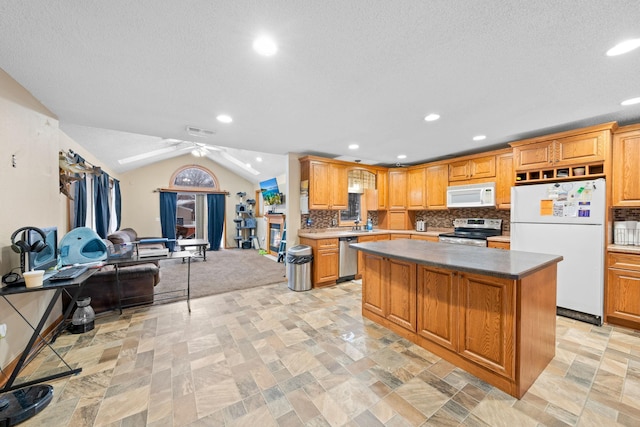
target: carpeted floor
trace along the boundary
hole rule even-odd
[[[191,259],[191,298],[194,298],[282,282],[284,287],[288,281],[285,276],[286,267],[284,263],[278,263],[271,257],[261,255],[255,250],[228,249],[217,251],[208,251],[206,263],[200,258]],[[178,293],[162,294],[166,292],[178,291],[186,288],[187,272],[187,263],[183,263],[179,260],[169,260],[160,262],[161,270],[161,280],[155,288],[155,302],[162,302],[166,298],[174,297]]]

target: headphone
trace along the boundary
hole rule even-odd
[[[46,240],[46,236],[44,232],[39,228],[31,226],[28,226],[17,229],[11,236],[11,247],[14,252],[21,254],[28,252],[40,252],[47,247]],[[15,241],[16,236],[21,232],[28,231],[26,230],[31,230],[35,231],[41,235],[42,239],[37,241],[30,245],[30,244],[23,240]]]

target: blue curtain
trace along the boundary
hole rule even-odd
[[[109,175],[103,172],[101,175],[94,177],[94,202],[95,210],[96,232],[101,238],[106,239],[108,234],[110,214],[109,209]]]
[[[74,191],[74,219],[73,228],[82,227],[86,226],[87,204],[87,199],[86,182],[84,174],[75,174],[76,177],[80,177],[83,179],[76,181]],[[85,159],[76,153],[74,156],[75,163],[83,163]]]
[[[224,223],[225,201],[225,194],[207,194],[208,220],[208,239],[210,243],[210,249],[216,251],[220,249],[220,244],[222,236]]]
[[[176,239],[176,227],[177,205],[177,192],[160,192],[160,216],[162,233],[162,237],[170,239]],[[167,246],[172,253],[174,250],[175,242],[168,242]]]
[[[119,180],[114,179],[114,187],[115,201],[114,199],[116,218],[116,230],[120,230],[121,220],[121,194],[120,189]]]

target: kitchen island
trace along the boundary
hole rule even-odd
[[[557,263],[563,260],[560,256],[404,239],[351,244],[354,248],[362,252],[362,313],[364,317],[382,325],[481,379],[517,398],[521,398],[555,355],[556,309],[556,281]]]

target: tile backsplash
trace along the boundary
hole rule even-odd
[[[640,221],[640,208],[613,208],[613,221],[624,221],[626,220],[631,221]]]
[[[461,218],[483,218],[502,219],[503,234],[510,231],[510,212],[507,210],[498,210],[490,208],[462,208],[439,211],[415,211],[416,220],[425,220],[427,224],[427,230],[430,228],[451,228],[454,219]],[[339,212],[331,210],[313,210],[307,215],[301,215],[301,229],[306,229],[317,230],[335,227],[338,221]],[[378,211],[369,211],[369,216],[376,228],[378,225]],[[307,219],[311,219],[311,227],[306,226]]]

